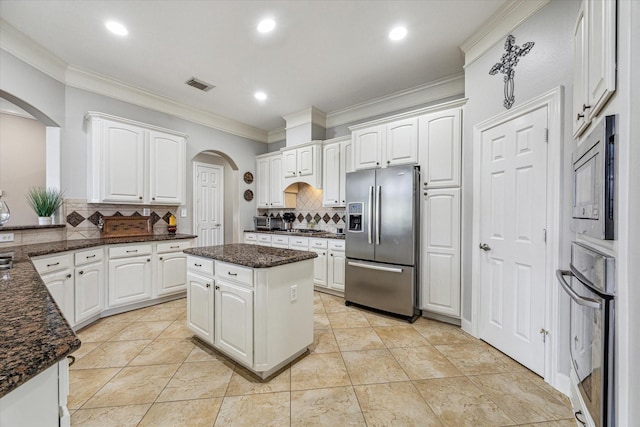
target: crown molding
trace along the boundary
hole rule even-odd
[[[505,36],[550,2],[550,0],[519,0],[507,2],[489,19],[459,47],[465,55],[465,67],[471,64],[498,42],[502,40]]]
[[[232,134],[262,142],[267,142],[267,132],[234,120],[230,119],[175,101],[171,99],[94,72],[70,65],[67,69],[66,82],[68,86],[86,90],[143,107],[169,114],[196,123]]]
[[[361,103],[342,109],[331,112],[327,114],[327,128],[355,122],[361,120],[425,104],[450,97],[464,95],[464,74],[460,73],[451,76],[436,80],[432,82]]]
[[[312,106],[308,108],[294,113],[287,114],[283,117],[286,123],[286,128],[293,128],[298,126],[305,125],[310,123],[318,125],[324,128],[326,127],[326,120],[327,118],[326,114],[315,107]]]
[[[267,143],[272,143],[276,142],[283,141],[286,139],[286,130],[285,126],[280,128],[274,129],[269,131],[267,137]]]
[[[68,64],[16,29],[4,20],[0,19],[0,49],[4,50],[49,76],[58,81],[64,83],[65,73]]]

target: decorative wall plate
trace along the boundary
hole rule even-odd
[[[254,178],[252,173],[250,172],[246,172],[244,175],[244,182],[248,184],[250,184],[253,182]]]
[[[248,189],[244,193],[244,198],[246,201],[250,201],[253,200],[254,195],[252,191]]]

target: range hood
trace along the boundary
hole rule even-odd
[[[326,140],[326,114],[314,107],[310,107],[302,111],[289,114],[283,117],[286,122],[286,137],[285,144],[286,148],[293,148],[299,145],[311,142],[317,140]]]

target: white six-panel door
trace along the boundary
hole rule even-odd
[[[547,155],[546,131],[547,125],[547,107],[544,107],[482,132],[481,145],[481,184],[480,241],[483,248],[473,248],[482,252],[480,259],[481,284],[480,289],[480,337],[538,374],[544,375],[544,335],[540,333],[545,321],[545,291]]]
[[[197,246],[205,246],[220,245],[224,243],[223,226],[223,168],[217,165],[197,164],[196,167],[196,221]]]

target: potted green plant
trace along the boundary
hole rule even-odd
[[[48,225],[52,224],[52,215],[59,209],[63,202],[63,192],[54,188],[36,187],[31,187],[28,191],[26,197],[29,204],[35,211],[39,218],[39,225]]]

